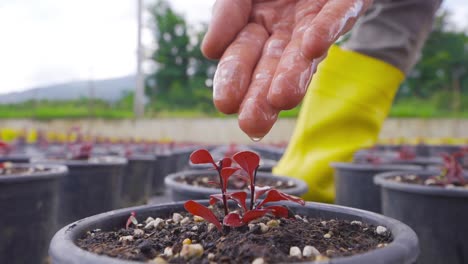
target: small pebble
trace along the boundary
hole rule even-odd
[[[382,248],[388,245],[387,243],[381,243],[377,245],[377,248]]]
[[[187,245],[192,244],[192,243],[191,239],[187,238],[185,239],[184,239],[182,243],[185,245]]]
[[[408,179],[412,181],[416,180],[417,178],[417,176],[415,175],[411,175],[407,176]]]
[[[184,244],[181,251],[180,252],[180,256],[185,258],[188,259],[202,256],[204,252],[204,249],[202,245],[200,244],[189,244],[191,245]]]
[[[215,259],[215,254],[213,253],[209,253],[207,257],[207,259],[211,261]]]
[[[402,177],[400,176],[396,176],[394,179],[395,181],[400,182],[402,181]]]
[[[360,221],[353,221],[352,220],[351,225],[357,225],[362,226],[362,222]]]
[[[287,183],[287,186],[290,187],[294,186],[295,185],[293,181],[291,180],[290,179]]]
[[[382,226],[377,226],[376,230],[375,230],[378,235],[383,235],[387,232],[387,228],[386,228]]]
[[[203,222],[204,220],[202,217],[198,216],[194,216],[193,219],[194,222]]]
[[[263,223],[260,223],[260,225],[259,223],[260,229],[262,233],[266,233],[269,229],[269,227]]]
[[[427,185],[431,185],[436,184],[436,181],[433,179],[429,179],[425,180],[424,184]]]
[[[172,219],[175,223],[180,223],[178,222],[182,221],[183,217],[182,215],[178,213],[174,213]]]
[[[299,247],[294,247],[296,246],[292,247],[291,246],[289,253],[290,256],[295,257],[301,258],[302,256],[301,249],[300,251]]]
[[[263,258],[257,258],[253,260],[251,264],[265,264],[265,262]]]
[[[455,188],[456,186],[452,184],[448,184],[444,187],[448,189]]]
[[[163,258],[161,257],[157,257],[150,262],[150,263],[155,264],[165,264],[169,263]]]
[[[268,227],[273,228],[278,227],[280,225],[280,221],[275,219],[268,221],[267,224]]]
[[[248,224],[249,231],[253,231],[255,227],[255,224]]]
[[[127,236],[123,236],[119,238],[119,241],[124,242],[129,242],[134,240],[134,237],[131,235]]]
[[[148,217],[145,221],[146,224],[150,223],[150,222],[154,221],[154,218],[150,217]]]
[[[207,183],[211,180],[207,177],[202,177],[201,181],[204,183]]]
[[[194,226],[190,229],[193,231],[197,231],[199,229],[198,226],[194,225],[196,226]]]
[[[173,256],[173,252],[172,247],[167,247],[164,249],[164,253],[163,254],[168,257],[169,257]]]
[[[323,236],[323,237],[327,239],[331,238],[331,234],[329,233],[328,233]]]
[[[139,229],[134,229],[134,236],[140,236],[144,235],[145,232],[143,230]]]
[[[320,254],[320,253],[315,247],[311,246],[305,246],[302,253],[303,257],[309,258],[313,256],[319,256]]]
[[[324,226],[328,225],[327,224],[327,222],[325,221],[321,221],[321,225]]]
[[[328,256],[332,256],[337,253],[333,250],[326,250],[326,255]]]
[[[189,217],[186,217],[184,218],[180,221],[181,226],[182,225],[184,225],[190,222],[190,221]]]

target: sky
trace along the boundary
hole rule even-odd
[[[136,7],[136,0],[0,0],[0,93],[19,91],[45,85],[78,80],[99,79],[105,79],[134,74],[136,67],[136,40],[137,36]],[[215,0],[169,0],[173,7],[187,18],[190,23],[208,22],[210,18],[211,7]],[[454,24],[461,26],[468,26],[468,0],[445,0],[444,6],[454,12]],[[144,43],[150,47],[151,40],[148,30],[144,36]],[[147,4],[152,0],[143,0]]]

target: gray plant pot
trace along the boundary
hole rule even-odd
[[[18,174],[5,176],[5,175],[0,176],[0,263],[45,263],[47,256],[47,245],[57,229],[57,219],[60,179],[64,177],[67,173],[67,168],[63,166],[44,165],[44,167],[50,169],[50,171],[31,174]],[[13,166],[22,167],[30,167],[36,165],[24,164],[16,164]]]
[[[63,226],[79,219],[96,214],[119,208],[120,202],[122,178],[127,164],[127,159],[118,157],[99,157],[94,160],[33,160],[33,162],[37,162],[49,164],[55,164],[66,165],[69,170],[68,175],[62,179],[60,189],[60,196],[58,222],[59,226]]]
[[[379,164],[375,165],[371,164],[341,163],[332,163],[332,166],[335,170],[335,190],[336,194],[335,203],[339,205],[347,206],[357,208],[374,212],[381,213],[380,188],[373,183],[373,176],[379,173],[391,171],[401,171],[408,170],[416,171],[422,168],[418,166],[385,164]]]
[[[375,176],[375,183],[381,186],[382,194],[382,207],[384,215],[397,219],[407,224],[414,229],[420,239],[421,255],[417,263],[426,264],[438,264],[442,263],[459,264],[468,264],[468,189],[458,188],[448,189],[435,186],[426,186],[396,182],[387,179],[395,176],[407,174],[404,172],[389,172]],[[437,172],[420,171],[411,173],[411,174],[429,177],[437,174]]]
[[[365,253],[352,256],[332,259],[325,263],[332,264],[409,264],[414,263],[419,253],[418,246],[418,240],[415,234],[409,227],[402,223],[393,219],[377,214],[356,209],[332,205],[316,203],[308,203],[304,206],[294,205],[289,206],[295,213],[311,217],[317,217],[325,219],[358,220],[366,223],[385,226],[392,232],[394,240],[388,246]],[[138,207],[119,210],[98,215],[84,219],[65,227],[56,233],[50,245],[49,253],[53,264],[121,264],[142,263],[131,261],[121,260],[101,255],[97,255],[83,250],[75,245],[75,241],[83,236],[87,231],[96,229],[107,230],[113,230],[117,229],[123,225],[131,212],[135,211],[139,219],[144,219],[148,217],[167,217],[176,212],[184,212],[183,203],[170,204]],[[207,200],[202,203],[207,204]]]
[[[217,171],[207,171],[195,170],[193,171],[185,171],[169,175],[165,179],[165,183],[168,189],[170,195],[173,201],[198,200],[204,199],[208,199],[211,194],[219,193],[221,191],[217,188],[212,188],[196,186],[191,185],[179,182],[175,179],[185,176],[199,175],[200,177],[210,175],[217,175]],[[282,189],[283,192],[291,195],[300,196],[307,192],[308,188],[306,183],[301,180],[284,176],[280,176],[274,175],[270,173],[259,172],[257,175],[257,179],[262,178],[271,178],[276,180],[291,181],[295,183],[295,187],[286,189]]]

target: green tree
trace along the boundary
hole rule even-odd
[[[215,66],[215,62],[205,59],[202,55],[200,49],[201,40],[206,30],[206,26],[202,26],[201,30],[196,30],[194,26],[190,27],[182,16],[174,11],[166,0],[158,0],[150,9],[151,16],[153,27],[153,31],[156,47],[151,59],[155,65],[155,71],[149,75],[146,81],[147,86],[146,90],[148,97],[152,100],[151,104],[156,110],[165,109],[177,109],[198,108],[208,111],[213,110],[211,99],[210,81],[214,72]]]
[[[408,77],[399,94],[399,98],[408,97],[419,97],[424,98],[435,97],[435,102],[444,110],[448,110],[461,111],[461,103],[462,93],[468,93],[467,89],[468,79],[468,36],[464,31],[454,30],[449,22],[450,14],[445,10],[437,18],[435,22],[433,31],[430,35],[422,51],[422,55],[420,60]]]

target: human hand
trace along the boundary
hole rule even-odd
[[[213,15],[211,23],[202,45],[202,51],[206,57],[214,59],[221,58],[215,75],[213,97],[214,103],[218,110],[226,114],[238,113],[239,127],[252,138],[262,138],[268,133],[274,124],[280,111],[293,108],[299,104],[306,92],[309,81],[319,62],[324,58],[329,47],[342,35],[351,29],[357,19],[371,4],[373,0],[217,0],[213,8]]]

